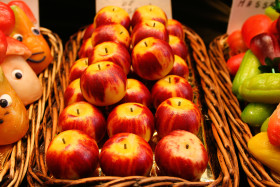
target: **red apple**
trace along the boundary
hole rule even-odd
[[[100,142],[100,141],[104,136],[106,132],[106,121],[103,115],[99,109],[89,103],[84,101],[80,101],[69,105],[65,108],[62,111],[59,116],[58,125],[58,127],[60,131],[64,131],[73,129],[80,130],[84,132],[96,140],[96,142]]]
[[[152,166],[153,162],[153,152],[149,144],[141,137],[137,135],[130,133],[120,133],[115,135],[105,142],[103,146],[99,157],[100,163],[101,168],[105,175],[112,176],[148,176]]]
[[[194,181],[199,181],[206,168],[208,164],[208,155],[206,150],[203,144],[199,138],[195,135],[189,132],[182,130],[178,130],[172,132],[159,141],[155,149],[155,159],[156,163],[160,170],[163,175],[173,176],[183,178],[187,180]]]
[[[179,56],[185,60],[186,60],[189,54],[187,45],[186,45],[184,41],[178,37],[177,36],[169,35],[169,44],[171,47],[174,54],[174,55],[178,55]]]
[[[70,83],[66,88],[64,92],[64,105],[65,107],[73,103],[81,101],[85,101],[85,100],[82,94],[80,87],[80,78],[78,78],[71,82]]]
[[[68,179],[76,179],[93,176],[98,164],[99,149],[95,140],[85,133],[81,131],[77,130],[68,130],[58,134],[50,143],[46,153],[46,163],[48,168],[51,173],[55,178]]]
[[[114,104],[118,102],[125,96],[126,92],[127,77],[121,67],[109,61],[103,61],[93,64],[89,65],[82,75],[80,84],[82,93],[85,99],[89,102],[97,106],[106,106]]]
[[[129,15],[124,9],[117,6],[108,6],[104,7],[97,12],[94,18],[94,27],[96,28],[102,25],[116,23],[123,25],[127,30],[129,30],[130,24],[130,17]]]
[[[78,57],[81,58],[89,57],[91,54],[93,50],[92,41],[91,43],[91,38],[89,38],[85,40],[82,44],[78,52]]]
[[[165,26],[167,23],[167,17],[165,13],[160,7],[153,5],[145,5],[140,7],[135,10],[132,16],[131,22],[131,26],[133,27],[138,23],[144,20],[155,20],[160,22],[164,24]]]
[[[93,24],[91,24],[85,29],[82,42],[84,42],[89,38],[90,38],[92,34],[95,29]]]
[[[102,25],[96,28],[92,34],[91,38],[92,44],[92,46],[95,46],[103,42],[108,41],[113,41],[117,43],[124,45],[128,50],[130,46],[130,35],[126,28],[121,25],[121,24],[114,23],[112,24],[106,25]]]
[[[157,81],[153,86],[151,92],[153,104],[154,108],[156,108],[165,100],[172,97],[180,97],[185,98],[191,101],[193,100],[193,91],[191,86],[189,82],[185,79],[179,76],[175,75],[169,75]]]
[[[125,74],[128,74],[130,70],[131,63],[131,59],[130,54],[127,49],[122,45],[118,43],[111,41],[107,41],[109,42],[103,42],[95,46],[89,58],[89,64],[93,64],[100,61],[109,61],[113,62],[118,65],[124,70]]]
[[[117,106],[112,110],[107,119],[107,132],[109,137],[111,137],[116,134],[120,133],[125,132],[133,133],[138,135],[145,139],[148,143],[151,138],[153,134],[154,130],[154,117],[152,113],[146,106],[139,103],[124,103]]]
[[[85,71],[88,66],[88,58],[81,58],[77,60],[76,60],[72,65],[69,71],[69,82],[71,82],[76,79],[80,78],[82,73]]]
[[[142,40],[133,48],[131,56],[132,58],[132,65],[135,72],[138,75],[142,78],[148,80],[157,80],[162,78],[168,74],[171,70],[173,66],[174,60],[174,55],[172,50],[169,44],[166,42],[162,40],[153,37],[149,37]]]
[[[169,42],[169,37],[168,32],[165,25],[158,21],[152,20],[144,20],[135,25],[135,26],[132,31],[131,36],[131,42],[132,46],[134,46],[140,41],[145,38],[149,37],[153,37]]]
[[[188,65],[185,60],[180,57],[181,56],[175,55],[174,56],[174,64],[172,69],[169,73],[169,75],[177,75],[186,79],[187,80],[188,80],[189,74],[189,69]]]
[[[183,98],[177,97],[173,97],[166,100],[160,104],[156,111],[155,115],[155,119],[156,127],[159,137],[161,138],[165,136],[169,133],[174,130],[185,130],[197,135],[200,129],[202,121],[202,115],[200,110],[199,109],[193,102]]]
[[[124,97],[121,101],[122,103],[133,102],[140,103],[148,107],[150,107],[152,102],[151,94],[149,90],[143,83],[136,79],[127,78],[127,88],[126,93]]]
[[[173,35],[178,37],[182,40],[184,41],[185,37],[185,35],[184,31],[183,26],[178,20],[172,19],[168,19],[167,23],[167,27],[166,25],[169,35]]]

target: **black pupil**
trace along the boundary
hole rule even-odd
[[[17,39],[18,41],[22,42],[23,38],[20,36],[18,36]]]
[[[37,29],[35,29],[33,30],[34,34],[39,35],[39,30]]]
[[[21,79],[22,78],[22,74],[19,72],[18,71],[15,75],[15,76],[17,79]]]
[[[0,106],[3,108],[7,106],[8,106],[8,101],[5,99],[0,99]]]

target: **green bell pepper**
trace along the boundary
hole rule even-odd
[[[233,80],[232,87],[232,92],[236,95],[239,100],[242,100],[242,98],[240,94],[239,93],[239,88],[243,82],[245,80],[254,76],[255,75],[260,74],[261,72],[258,68],[261,64],[259,60],[253,53],[251,50],[247,50],[243,58],[239,68]]]
[[[275,5],[273,6],[268,6],[265,10],[265,15],[266,15],[272,19],[273,20],[275,20],[279,17],[280,13],[279,15],[280,9],[280,5],[279,0],[275,0]]]
[[[250,78],[245,80],[239,88],[239,93],[244,100],[250,102],[256,102],[274,104],[278,104],[280,101],[280,73],[261,73],[263,74],[258,74]]]

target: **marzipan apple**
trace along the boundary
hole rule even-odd
[[[81,77],[81,75],[85,70],[88,66],[88,58],[81,58],[77,60],[71,65],[69,72],[69,82],[71,82],[76,79]]]
[[[181,56],[175,55],[174,56],[174,64],[172,69],[169,73],[169,75],[177,75],[186,79],[187,81],[189,77],[189,69],[188,65],[185,60],[180,57]]]
[[[64,105],[65,107],[76,102],[82,101],[86,101],[85,100],[82,94],[80,87],[80,78],[79,78],[77,79],[76,79],[71,82],[70,83],[66,88],[64,92]]]

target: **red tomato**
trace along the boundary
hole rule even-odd
[[[20,7],[25,13],[33,24],[35,24],[37,21],[32,11],[27,4],[23,1],[17,1],[15,0],[8,3],[9,7],[10,6],[14,5]]]
[[[230,50],[230,54],[231,56],[244,52],[248,49],[242,37],[241,30],[236,30],[230,34],[229,35],[227,39],[227,42],[229,46]]]
[[[237,72],[244,56],[245,54],[245,52],[242,52],[242,53],[232,56],[227,60],[227,63],[226,63],[229,70],[230,75],[235,76],[235,75]]]
[[[263,14],[259,14],[249,17],[243,24],[241,30],[242,36],[245,43],[248,48],[250,47],[250,42],[253,37],[257,35],[262,33],[269,32],[272,22],[273,22],[267,15]]]
[[[279,103],[277,107],[270,117],[268,124],[267,132],[270,143],[275,146],[280,146],[280,105]]]
[[[7,47],[7,42],[5,34],[0,30],[0,63],[3,61],[6,55]]]
[[[15,17],[13,12],[11,8],[6,4],[2,2],[0,2],[0,30],[2,30],[3,31],[5,35],[9,35],[12,31],[14,27],[15,23]]]

